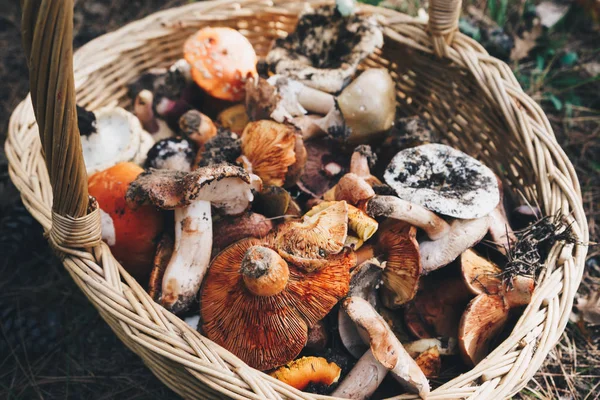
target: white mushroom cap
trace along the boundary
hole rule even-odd
[[[468,219],[478,218],[489,214],[498,204],[500,197],[497,179],[494,173],[487,167],[475,159],[460,151],[448,146],[440,144],[426,144],[399,152],[392,160],[388,166],[384,175],[385,182],[394,189],[400,198],[441,214],[457,218]]]
[[[89,135],[81,135],[81,142],[87,173],[91,174],[108,168],[120,162],[135,161],[141,151],[142,143],[147,147],[148,143],[147,137],[142,141],[143,136],[147,135],[137,118],[132,114],[120,107],[114,108],[104,108],[94,112],[96,119],[96,132]]]

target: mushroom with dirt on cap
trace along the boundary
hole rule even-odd
[[[277,251],[277,247],[271,236],[264,239],[244,239],[226,248],[213,259],[200,291],[201,330],[209,339],[231,351],[251,367],[264,371],[286,364],[295,358],[307,343],[309,326],[321,320],[348,291],[349,271],[355,262],[353,253],[345,250],[338,254],[329,256],[326,267],[316,272],[308,272],[284,260]]]
[[[158,141],[148,152],[144,168],[176,170],[186,172],[190,172],[192,168],[193,162],[196,156],[196,150],[195,146],[185,139],[174,137]]]
[[[277,39],[274,46],[266,57],[266,63],[270,71],[275,74],[285,75],[306,85],[330,93],[336,93],[342,90],[354,75],[360,62],[384,44],[382,30],[373,16],[355,15],[343,16],[335,6],[324,6],[301,15],[294,32],[283,38]]]
[[[212,229],[211,206],[226,214],[233,215],[239,214],[246,210],[253,198],[252,189],[256,189],[260,182],[238,167],[222,164],[209,167],[200,168],[188,173],[171,170],[151,170],[140,175],[129,187],[127,194],[127,202],[135,207],[145,204],[153,204],[161,209],[175,209],[175,242],[173,254],[165,271],[162,284],[161,304],[173,312],[185,311],[196,296],[210,261],[212,242]]]
[[[424,399],[430,391],[429,382],[414,360],[408,354],[385,321],[376,311],[368,301],[358,297],[348,297],[343,301],[342,305],[350,317],[356,324],[360,330],[365,331],[369,338],[370,348],[359,360],[354,367],[332,394],[332,396],[356,399],[368,399],[381,383],[383,379],[388,372],[403,386],[410,392],[416,393]]]

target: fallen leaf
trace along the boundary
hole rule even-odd
[[[570,3],[564,4],[558,4],[553,1],[545,1],[536,6],[536,13],[540,19],[541,25],[550,28],[552,27],[565,16],[568,11],[570,7]]]
[[[514,61],[518,61],[528,56],[530,51],[535,48],[537,39],[542,35],[543,29],[541,24],[537,23],[532,28],[530,31],[525,31],[522,37],[514,36],[514,46],[510,54],[510,59]]]
[[[579,298],[576,307],[584,321],[593,326],[600,325],[600,292],[594,291],[589,294],[584,298]]]

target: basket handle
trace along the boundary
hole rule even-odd
[[[87,175],[83,157],[77,120],[73,65],[73,0],[21,0],[23,45],[29,66],[31,99],[38,126],[43,151],[53,193],[53,212],[64,217],[80,218],[88,213],[88,202]]]
[[[447,55],[448,48],[452,43],[455,34],[458,29],[458,24],[462,6],[462,0],[430,0],[429,15],[429,29],[432,36],[435,54],[442,57]]]

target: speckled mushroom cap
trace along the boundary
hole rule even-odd
[[[349,270],[353,260],[350,252],[346,251],[330,258],[327,268],[313,273],[307,273],[288,262],[289,279],[285,288],[277,294],[270,296],[255,296],[245,287],[240,267],[247,250],[254,246],[273,247],[273,242],[268,239],[260,239],[248,238],[231,245],[216,256],[212,263],[204,280],[200,295],[200,299],[203,333],[210,339],[231,351],[252,367],[261,370],[267,370],[284,364],[294,359],[306,344],[309,326],[322,319],[331,309],[348,291],[350,278]]]
[[[357,15],[344,17],[332,6],[325,6],[305,14],[300,18],[296,30],[285,38],[277,40],[274,47],[265,58],[271,72],[287,76],[299,81],[308,86],[330,93],[340,92],[354,74],[359,63],[377,48],[383,46],[383,37],[381,29],[374,18]]]
[[[464,219],[473,219],[487,215],[496,207],[500,199],[497,178],[491,170],[477,160],[458,150],[442,144],[427,144],[400,151],[392,160],[385,171],[384,179],[387,184],[392,187],[401,199],[420,205],[430,210],[447,216]]]
[[[240,183],[251,184],[251,176],[240,167],[227,164],[220,164],[199,168],[189,173],[173,170],[161,170],[151,169],[139,175],[137,179],[129,186],[126,197],[129,204],[134,205],[152,204],[163,209],[172,209],[185,206],[201,196],[210,201],[218,200],[220,196],[224,198],[227,193],[220,193],[216,188],[209,185],[213,182],[217,182],[232,178]],[[228,189],[228,187],[220,187],[221,191]],[[202,189],[211,189],[209,193]]]

